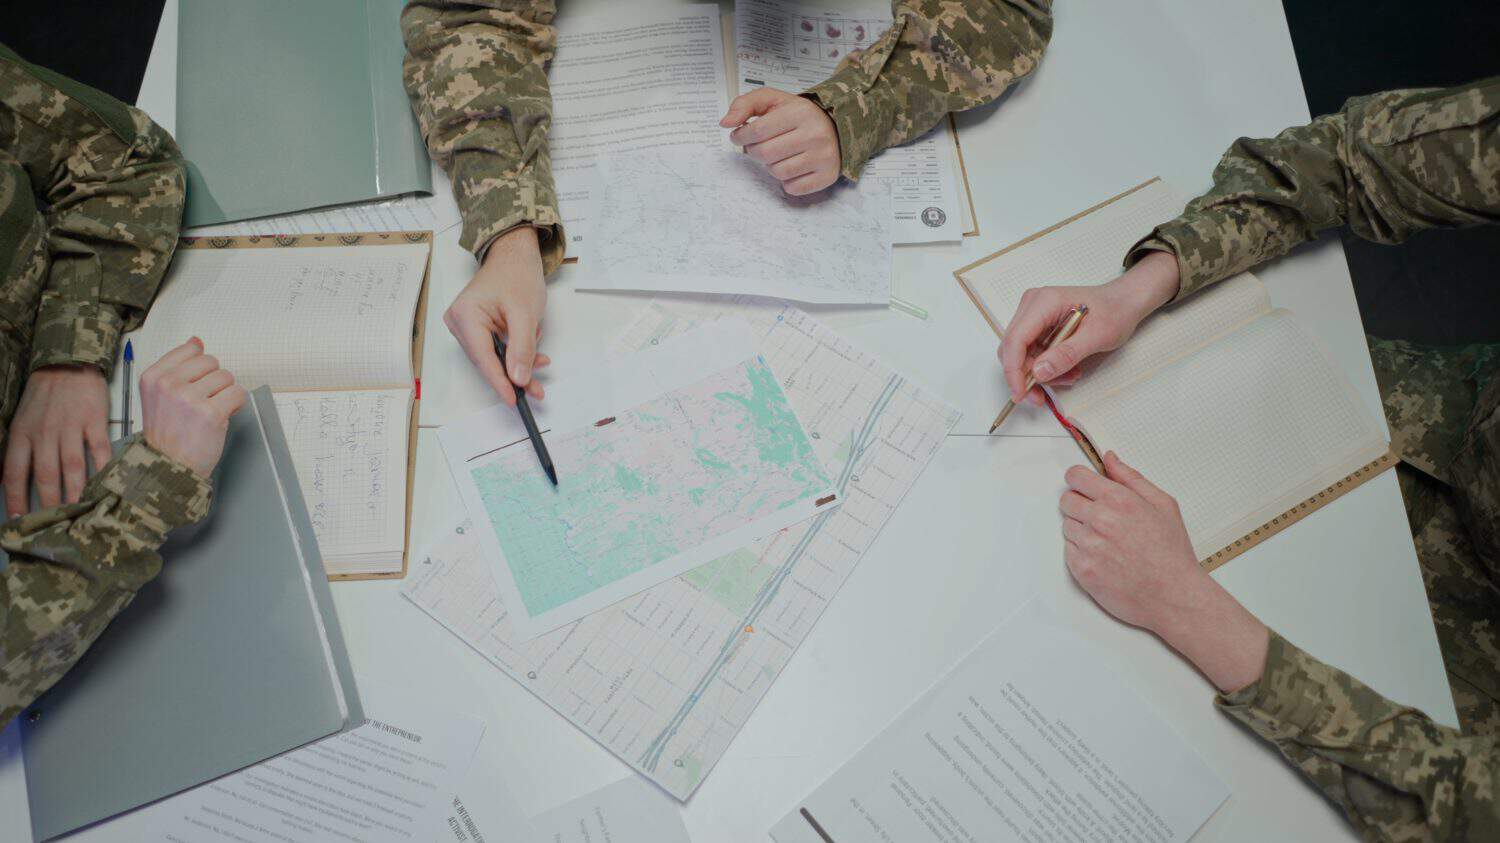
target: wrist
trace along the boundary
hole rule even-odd
[[[1176,297],[1179,287],[1179,271],[1175,255],[1162,251],[1150,251],[1133,266],[1111,283],[1117,289],[1139,321],[1169,303]]]
[[[482,265],[486,268],[493,268],[505,265],[514,265],[519,261],[532,260],[540,267],[540,240],[536,227],[527,221],[511,228],[495,237],[487,247]]]
[[[1264,666],[1269,640],[1269,629],[1211,577],[1200,570],[1179,601],[1173,601],[1162,621],[1150,627],[1165,643],[1188,660],[1222,692],[1229,693],[1258,681]]]

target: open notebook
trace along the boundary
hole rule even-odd
[[[1314,337],[1304,331],[1288,311],[1273,308],[1263,283],[1244,272],[1148,317],[1125,347],[1088,361],[1077,385],[1051,390],[1057,404],[1098,451],[1113,450],[1178,499],[1196,554],[1208,565],[1219,564],[1393,463],[1382,428]],[[998,335],[1014,314],[1024,290],[1038,285],[1101,285],[1119,275],[1126,250],[1155,226],[1178,215],[1189,197],[1154,179],[1050,229],[954,273]]]
[[[328,574],[333,578],[404,575],[410,500],[410,473],[415,441],[425,285],[431,245],[428,232],[413,233],[286,237],[184,238],[143,327],[133,335],[136,378],[164,353],[195,334],[246,389],[266,384],[273,392],[294,465]]]

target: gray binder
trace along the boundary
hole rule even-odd
[[[179,15],[176,138],[189,164],[184,226],[197,226],[433,190],[428,157],[402,82],[403,45],[400,29],[401,0],[182,0]]]
[[[20,717],[33,834],[43,841],[197,785],[363,722],[363,716],[323,567],[270,391],[262,386],[231,421],[224,456],[215,473],[215,497],[210,515],[198,524],[174,532],[162,548],[163,568],[65,677]]]

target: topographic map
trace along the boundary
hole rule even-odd
[[[505,448],[471,471],[526,610],[535,617],[776,511],[829,492],[831,484],[773,373],[763,359],[755,358],[583,428],[547,438],[548,447],[563,483],[555,488],[537,469],[537,458],[527,442]]]
[[[710,305],[670,302],[653,304],[629,327],[617,346],[624,351],[645,348],[705,321],[735,317],[751,324],[761,353],[780,377],[786,395],[844,503],[548,634],[519,642],[472,525],[460,524],[413,564],[404,595],[590,736],[679,799],[686,799],[716,764],[956,422],[959,413],[796,308],[741,300]]]
[[[612,156],[600,163],[601,195],[595,233],[597,256],[605,271],[589,273],[581,285],[594,288],[759,295],[816,303],[887,303],[891,295],[892,215],[890,186],[883,182],[840,183],[809,197],[791,197],[751,158],[731,151],[673,150],[672,154],[649,150]]]

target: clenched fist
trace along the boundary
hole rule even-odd
[[[772,88],[762,88],[737,97],[719,124],[725,128],[736,127],[729,139],[780,181],[785,194],[797,196],[814,193],[832,185],[839,176],[841,159],[839,142],[834,122],[818,105],[807,98]]]
[[[230,373],[220,367],[217,359],[205,353],[202,341],[194,337],[166,354],[140,376],[140,394],[145,439],[152,447],[186,465],[204,478],[209,476],[222,455],[229,420],[245,403],[247,394]]]

